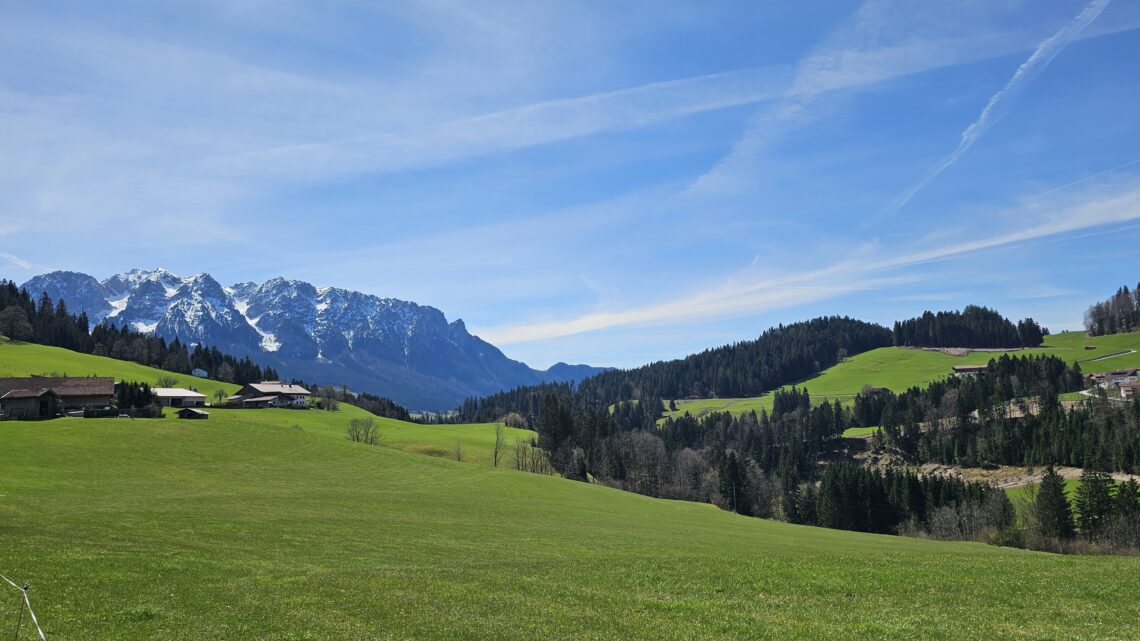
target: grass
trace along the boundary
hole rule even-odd
[[[872,435],[880,430],[880,426],[873,426],[871,427],[855,427],[849,428],[842,433],[842,438],[860,438]]]
[[[1029,490],[1028,486],[1021,486],[1006,489],[1006,494],[1015,505],[1028,494]],[[1080,479],[1065,479],[1065,491],[1071,501],[1075,498],[1075,494],[1081,483]]]
[[[849,401],[866,385],[889,388],[897,393],[916,385],[921,386],[946,377],[953,365],[984,364],[1001,354],[992,352],[971,352],[965,356],[957,357],[934,351],[889,347],[869,351],[851,358],[798,385],[808,389],[814,400],[832,400]],[[1013,354],[1052,354],[1071,362],[1080,362],[1083,372],[1089,373],[1140,366],[1140,332],[1091,338],[1080,332],[1066,332],[1047,336],[1043,347],[1009,352]],[[678,410],[665,415],[680,415],[686,412],[698,417],[713,411],[729,411],[737,414],[749,411],[771,410],[773,396],[769,394],[743,399],[689,399],[676,401]],[[1094,363],[1089,360],[1129,350],[1137,350]],[[1095,346],[1096,350],[1086,350],[1084,346]]]
[[[300,430],[277,424],[252,410],[198,421],[61,419],[44,423],[0,423],[0,572],[33,585],[32,599],[51,639],[667,639],[844,638],[909,639],[1044,638],[1133,639],[1140,635],[1140,557],[1065,557],[963,543],[949,543],[841,532],[746,518],[698,504],[652,499],[576,482],[433,458],[328,437],[319,412],[295,412]],[[7,608],[0,612],[0,630],[12,627]]]
[[[699,504],[652,499],[588,484],[412,453],[425,446],[451,449],[459,437],[475,463],[484,455],[494,426],[421,426],[380,419],[384,448],[348,442],[342,430],[362,410],[343,404],[341,411],[213,410],[208,421],[85,419],[0,423],[0,573],[32,584],[31,599],[50,639],[169,640],[194,639],[338,640],[345,639],[979,639],[1134,639],[1140,637],[1140,557],[1066,557],[985,546],[842,532],[746,518]],[[12,629],[14,608],[2,608],[0,630]],[[101,375],[106,364],[77,360]]]
[[[38,375],[81,376],[111,376],[118,380],[145,382],[153,386],[161,376],[172,376],[176,378],[178,387],[194,387],[212,401],[214,391],[220,388],[230,395],[236,392],[240,386],[182,374],[173,373],[125,361],[83,354],[60,348],[29,343],[0,341],[0,377],[12,377]]]
[[[312,432],[343,439],[348,424],[352,418],[372,418],[380,429],[384,445],[406,451],[440,457],[454,458],[457,441],[460,445],[463,461],[489,464],[495,440],[496,424],[422,425],[378,417],[348,403],[341,403],[339,411],[331,412],[312,410],[300,411],[279,409],[247,410],[208,408],[213,423],[232,424],[235,420],[244,426],[253,424],[286,428],[297,424]],[[131,380],[153,384],[161,376],[175,376],[179,381],[179,385],[195,387],[211,399],[214,389],[222,388],[228,395],[237,391],[240,386],[170,372],[114,359],[83,354],[64,349],[28,343],[0,342],[0,376],[24,376],[55,373],[76,376],[111,376],[117,380]],[[531,431],[504,427],[507,446],[512,449],[516,439],[531,440],[535,435]],[[172,410],[167,409],[165,421],[176,420]]]

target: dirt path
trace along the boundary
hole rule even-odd
[[[920,468],[923,473],[928,474],[957,477],[969,481],[981,481],[991,483],[1001,488],[1006,489],[1040,483],[1045,468],[1035,468],[1033,473],[1026,473],[1025,467],[1009,466],[1000,466],[995,469],[963,468],[933,463],[927,463]],[[1082,468],[1070,467],[1059,467],[1055,470],[1065,479],[1079,479],[1083,471]],[[1131,475],[1122,473],[1112,473],[1114,481],[1122,481],[1130,479],[1140,481],[1140,476]]]
[[[1135,353],[1137,351],[1134,349],[1127,350],[1111,354],[1096,358],[1080,361],[1082,363],[1093,363]]]

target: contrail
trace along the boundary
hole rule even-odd
[[[954,151],[926,172],[920,180],[902,194],[888,207],[874,216],[867,224],[877,223],[895,214],[911,200],[915,195],[952,164],[973,145],[982,134],[1009,111],[1009,103],[1023,88],[1045,69],[1056,56],[1090,24],[1096,19],[1109,4],[1110,0],[1093,0],[1068,24],[1040,43],[1026,61],[1021,64],[1004,87],[992,96],[977,119],[963,131],[959,145]]]

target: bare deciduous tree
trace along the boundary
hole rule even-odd
[[[359,442],[372,445],[377,445],[380,441],[380,430],[376,425],[372,418],[358,418],[351,420],[347,432],[347,437],[354,442]]]
[[[505,439],[505,427],[502,425],[497,425],[495,432],[495,440],[492,453],[492,465],[497,468],[506,446]]]
[[[156,387],[165,388],[171,388],[176,386],[179,380],[175,377],[170,375],[163,375],[158,378],[156,382]]]

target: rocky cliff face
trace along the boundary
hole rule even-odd
[[[452,408],[465,398],[544,381],[580,380],[602,370],[591,366],[559,364],[543,372],[506,357],[498,348],[469,333],[461,320],[449,323],[440,310],[410,302],[331,287],[316,287],[306,282],[275,278],[260,284],[250,282],[224,287],[206,273],[185,277],[160,269],[148,271],[136,269],[102,280],[75,272],[55,272],[38,276],[23,284],[34,297],[45,291],[55,299],[64,298],[72,312],[86,311],[93,323],[107,322],[191,344],[202,343],[276,367],[282,374],[321,384],[345,384],[355,389],[387,396],[413,409],[440,410]]]

